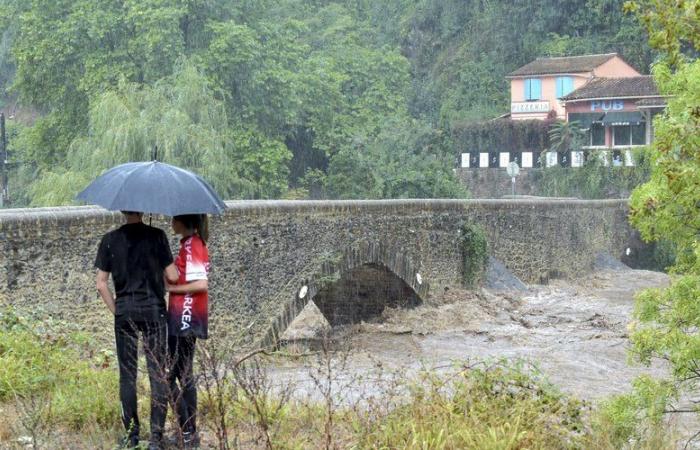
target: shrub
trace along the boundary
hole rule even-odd
[[[550,145],[549,132],[551,121],[530,120],[518,121],[502,119],[484,122],[472,123],[467,122],[455,124],[452,128],[452,138],[456,155],[467,152],[515,152],[528,151],[539,152],[548,149]]]
[[[486,368],[465,368],[449,381],[440,375],[429,372],[423,374],[422,379],[410,386],[411,393],[407,402],[391,411],[384,417],[372,424],[371,428],[360,444],[359,448],[504,448],[575,448],[585,427],[583,412],[585,408],[579,401],[566,397],[531,371],[525,371],[522,365],[497,364]]]
[[[589,154],[584,166],[579,168],[567,168],[559,166],[545,168],[533,172],[533,181],[539,185],[539,195],[561,197],[576,197],[588,199],[621,198],[628,198],[631,191],[649,179],[650,169],[650,163],[647,149],[632,150],[632,157],[635,162],[635,166],[619,166],[605,165],[600,157],[593,153]]]
[[[477,225],[467,223],[462,226],[460,230],[460,247],[462,255],[462,280],[465,287],[474,287],[484,273],[488,260],[488,255],[486,235],[483,229]]]
[[[610,447],[621,448],[632,442],[637,444],[634,448],[660,448],[671,447],[671,443],[668,437],[668,433],[663,424],[664,413],[666,404],[675,394],[672,384],[667,381],[654,379],[646,374],[637,378],[633,383],[633,390],[629,393],[614,396],[602,401],[592,421],[594,432],[592,437],[600,442],[604,440]]]
[[[57,335],[52,333],[41,333],[21,318],[10,311],[3,314],[0,320],[0,402],[5,403],[40,396],[49,403],[51,413],[45,420],[50,424],[63,426],[76,430],[95,424],[105,425],[117,423],[119,415],[118,392],[118,374],[114,367],[110,367],[104,356],[98,357],[93,361],[79,351],[78,344],[86,342],[85,337],[78,334]]]

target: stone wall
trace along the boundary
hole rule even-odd
[[[512,192],[511,179],[504,168],[456,168],[456,175],[470,193],[472,198],[486,199],[491,198],[502,198],[506,196],[510,196]],[[516,181],[516,195],[527,196],[548,196],[552,194],[542,190],[542,174],[547,169],[539,168],[521,168]],[[628,198],[630,193],[628,190],[610,183],[605,189],[606,198]],[[581,196],[579,192],[561,193],[561,197],[576,197]],[[581,168],[566,168],[567,173],[572,175],[577,171],[586,170]]]
[[[465,222],[477,222],[486,230],[491,254],[500,260],[521,279],[528,282],[546,282],[549,278],[573,276],[591,269],[596,252],[607,251],[618,257],[623,254],[630,232],[626,222],[627,202],[614,200],[598,201],[528,199],[524,200],[397,200],[375,201],[257,201],[229,202],[226,215],[211,220],[210,254],[212,266],[211,285],[212,313],[221,332],[240,329],[243,324],[254,323],[248,336],[252,342],[264,337],[267,342],[273,342],[312,297],[349,271],[369,264],[385,267],[415,291],[420,300],[429,301],[436,293],[460,283],[462,266],[459,245],[459,228]],[[38,305],[55,316],[89,320],[89,312],[102,308],[94,287],[94,257],[101,234],[121,224],[122,216],[94,207],[72,207],[0,211],[0,296],[20,308],[31,309]],[[154,218],[154,225],[169,229],[165,218]]]
[[[472,198],[500,198],[511,195],[512,191],[511,179],[507,174],[505,168],[457,168],[457,177],[468,190]],[[520,169],[520,173],[516,179],[516,195],[536,196],[541,195],[536,172],[543,169]]]

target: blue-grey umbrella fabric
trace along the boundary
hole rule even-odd
[[[113,167],[96,179],[77,196],[78,200],[98,205],[110,210],[131,211],[172,216],[187,214],[222,214],[226,208],[225,204],[208,183],[197,175],[189,171],[170,165],[154,161],[129,163]]]

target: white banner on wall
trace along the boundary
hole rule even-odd
[[[580,151],[572,151],[571,154],[571,166],[574,167],[582,167],[584,164],[584,152]]]
[[[501,152],[499,155],[499,167],[503,168],[507,167],[510,162],[510,153],[508,152]]]
[[[479,167],[484,168],[490,167],[489,166],[489,154],[487,153],[480,153],[479,158]]]
[[[468,153],[462,153],[461,156],[461,167],[464,168],[469,168],[470,166],[470,154]]]

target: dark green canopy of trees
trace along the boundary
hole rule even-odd
[[[4,98],[37,112],[37,119],[28,124],[13,123],[12,160],[18,163],[12,175],[14,206],[68,203],[83,184],[111,165],[130,160],[147,159],[153,145],[165,150],[165,160],[201,172],[228,198],[265,198],[319,196],[349,198],[465,196],[453,174],[455,156],[449,136],[452,124],[490,118],[507,111],[509,90],[504,75],[538,56],[617,51],[644,73],[652,60],[645,33],[634,17],[623,14],[621,0],[466,1],[462,0],[237,0],[0,0],[0,87]]]

